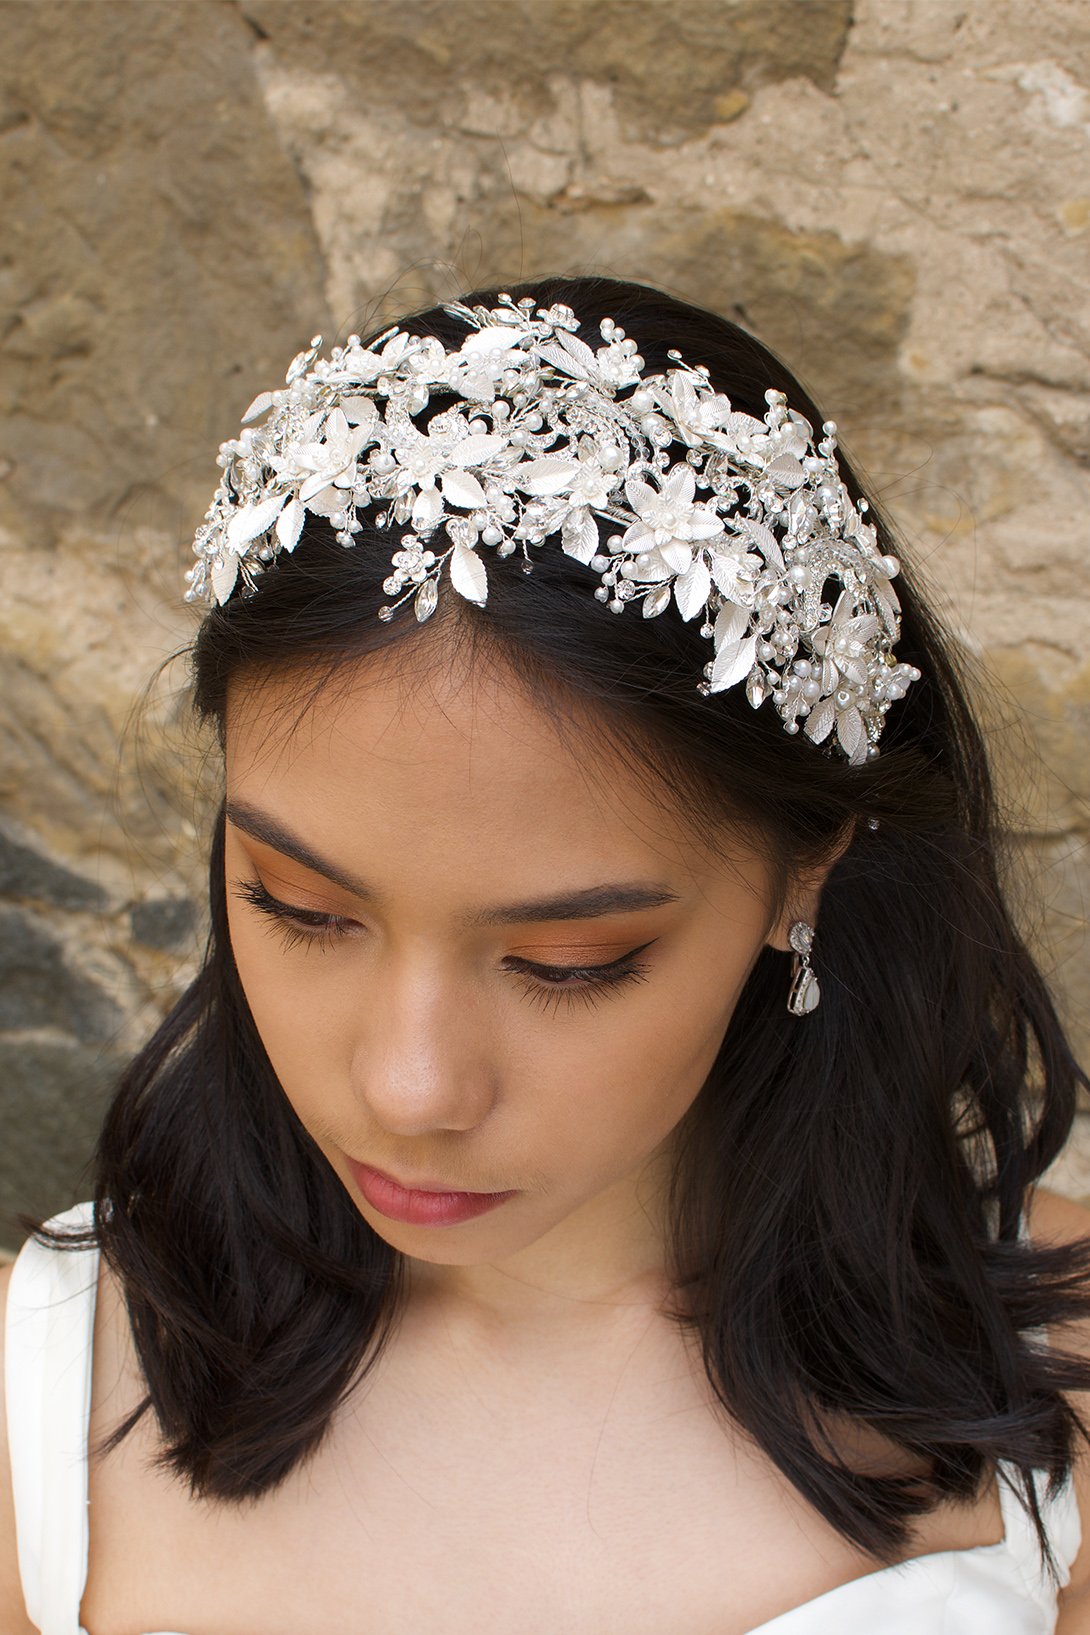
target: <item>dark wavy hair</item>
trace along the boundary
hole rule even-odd
[[[558,550],[535,552],[532,574],[493,568],[483,609],[449,594],[431,621],[376,619],[392,536],[366,528],[346,550],[319,516],[262,577],[257,592],[208,611],[190,650],[196,717],[223,737],[228,684],[291,674],[308,697],[369,656],[400,644],[408,670],[441,639],[501,661],[564,720],[580,705],[647,784],[709,830],[738,824],[759,837],[784,886],[852,836],[827,878],[820,905],[821,1007],[801,1022],[786,1012],[787,956],[766,946],[758,956],[706,1082],[680,1125],[669,1201],[671,1276],[686,1300],[670,1318],[699,1332],[706,1375],[720,1404],[832,1526],[882,1563],[900,1558],[910,1521],[944,1500],[970,1501],[1002,1460],[1019,1468],[1046,1564],[1056,1574],[1031,1472],[1048,1471],[1052,1493],[1068,1475],[1083,1424],[1062,1392],[1090,1388],[1090,1363],[1042,1343],[1033,1331],[1090,1313],[1090,1240],[1036,1247],[1018,1237],[1026,1191],[1065,1145],[1084,1073],[1074,1059],[1045,982],[1015,926],[1002,877],[1006,841],[965,660],[925,599],[911,562],[896,583],[904,609],[898,655],[923,675],[888,715],[878,759],[857,767],[785,731],[772,705],[751,710],[739,686],[707,698],[695,688],[709,652],[693,621],[609,616],[592,594],[597,574]],[[295,1116],[274,1074],[241,989],[227,928],[222,806],[210,845],[211,926],[202,970],[122,1077],[96,1149],[96,1238],[125,1292],[147,1396],[104,1444],[113,1448],[149,1408],[162,1434],[161,1462],[201,1496],[240,1502],[271,1490],[319,1445],[336,1407],[374,1363],[404,1308],[404,1259],[369,1226]],[[783,363],[738,325],[643,285],[596,276],[508,285],[513,296],[570,304],[587,334],[608,314],[636,339],[650,371],[670,368],[669,349],[708,367],[713,385],[758,419],[774,386],[817,427],[824,417]],[[922,1475],[863,1474],[839,1457],[826,1427],[846,1415],[909,1453]],[[437,307],[401,322],[457,346],[465,328]],[[871,493],[883,552],[897,547]],[[498,290],[478,290],[462,299],[494,305]],[[861,485],[841,459],[853,499]]]

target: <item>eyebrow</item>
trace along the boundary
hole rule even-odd
[[[679,893],[659,882],[614,882],[558,893],[546,897],[474,910],[462,918],[465,926],[484,927],[541,921],[587,919],[661,906],[680,900]],[[381,895],[367,882],[324,858],[280,821],[243,801],[229,800],[225,804],[225,815],[236,828],[363,900],[377,903]]]

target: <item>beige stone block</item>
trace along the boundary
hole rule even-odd
[[[301,336],[325,323],[320,254],[299,176],[277,141],[252,64],[253,34],[234,8],[196,0],[183,6],[102,0],[86,13],[60,0],[6,8],[4,68],[7,108],[0,209],[12,233],[0,288],[0,326],[6,363],[0,375],[6,478],[0,486],[0,522],[43,549],[71,522],[126,531],[138,525],[190,532],[207,504],[209,452],[236,430],[253,378],[278,382]]]

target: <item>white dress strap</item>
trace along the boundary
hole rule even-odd
[[[92,1370],[92,1350],[99,1256],[97,1247],[60,1252],[30,1240],[20,1250],[11,1276],[5,1330],[5,1392],[20,1575],[28,1616],[43,1635],[80,1635],[80,1609],[88,1566],[88,1432]],[[50,1227],[80,1229],[93,1224],[93,1205],[85,1202],[53,1218]]]
[[[1015,1466],[1001,1463],[999,1469],[999,1491],[1008,1553],[1017,1564],[1028,1590],[1049,1611],[1054,1611],[1056,1590],[1042,1563],[1037,1533],[1016,1489],[1022,1486]],[[1061,1589],[1070,1582],[1070,1571],[1081,1545],[1082,1527],[1073,1477],[1070,1472],[1062,1487],[1050,1497],[1047,1493],[1047,1472],[1038,1469],[1034,1474],[1036,1494],[1049,1540],[1057,1560]]]

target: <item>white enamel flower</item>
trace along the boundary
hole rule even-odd
[[[686,464],[674,469],[659,489],[639,478],[629,478],[625,485],[625,493],[631,508],[638,518],[625,532],[622,542],[626,551],[644,552],[656,549],[672,572],[683,573],[692,563],[695,544],[723,533],[723,524],[717,514],[704,504],[694,503],[696,473]]]
[[[291,450],[290,459],[298,475],[304,477],[298,498],[305,504],[331,486],[352,488],[356,475],[356,462],[361,451],[373,437],[372,424],[367,420],[355,426],[351,426],[343,408],[337,407],[326,417],[321,438],[299,444]]]
[[[337,365],[327,363],[319,376],[333,384],[352,383],[369,384],[385,374],[390,374],[405,366],[410,358],[422,348],[421,339],[396,331],[386,341],[381,351],[364,349],[358,343],[345,349]]]
[[[516,343],[517,338],[507,326],[488,326],[467,336],[459,350],[449,358],[442,376],[451,387],[469,400],[492,403],[506,371],[520,368],[525,363],[525,351]]]
[[[747,542],[741,538],[725,536],[723,540],[717,542],[710,552],[711,576],[718,589],[733,603],[751,605],[754,599],[756,581],[764,565],[760,556],[747,548]]]
[[[674,370],[668,378],[668,387],[661,388],[656,395],[659,406],[677,428],[683,441],[693,448],[705,444],[718,451],[733,451],[738,447],[739,441],[767,431],[765,425],[747,414],[733,410],[729,397],[708,391],[699,391],[691,378],[680,370]]]
[[[609,504],[611,493],[618,483],[617,467],[622,461],[621,450],[608,444],[605,450],[599,450],[593,445],[585,444],[579,451],[576,463],[577,469],[572,478],[568,492],[574,504],[602,510]]]
[[[394,491],[404,492],[411,488],[430,490],[448,473],[466,471],[469,467],[484,464],[505,447],[505,439],[500,435],[471,433],[466,415],[453,412],[436,417],[423,432],[406,419],[398,422],[392,432],[392,452],[398,468]],[[484,496],[482,489],[470,503],[483,504]]]
[[[851,599],[846,592],[841,592],[829,623],[815,630],[809,639],[813,651],[823,659],[822,691],[829,694],[839,685],[841,675],[855,687],[864,687],[868,679],[867,663],[868,645],[878,631],[879,621],[874,614],[853,614]]]

